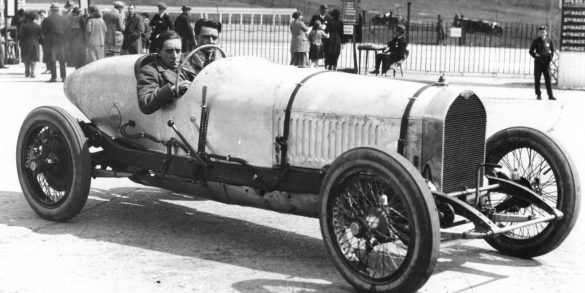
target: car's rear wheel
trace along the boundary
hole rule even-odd
[[[329,168],[321,189],[322,203],[320,218],[321,231],[327,250],[332,257],[335,265],[344,278],[357,290],[368,292],[414,292],[423,285],[430,276],[436,263],[439,250],[439,224],[438,213],[430,192],[423,179],[412,165],[399,155],[390,155],[371,148],[358,148],[347,152],[337,158]]]
[[[33,110],[25,119],[21,127],[18,139],[16,153],[17,170],[21,187],[25,197],[29,204],[36,213],[43,218],[55,221],[67,221],[79,213],[87,200],[91,181],[91,159],[86,139],[77,121],[64,110],[56,107],[40,107]]]
[[[489,138],[486,145],[486,162],[498,164],[502,166],[501,176],[511,178],[540,195],[542,199],[551,206],[557,208],[564,214],[561,219],[550,222],[539,223],[511,231],[485,240],[493,247],[504,254],[527,258],[534,257],[548,253],[560,245],[568,235],[575,223],[578,216],[580,204],[580,185],[576,169],[565,151],[550,137],[544,133],[530,128],[518,127],[502,130]],[[542,209],[523,201],[513,199],[513,194],[491,193],[488,204],[499,213],[505,213],[535,217],[547,215]],[[496,222],[497,226],[504,227],[513,224],[508,222]]]

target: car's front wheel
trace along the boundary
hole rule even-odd
[[[61,108],[53,107],[40,107],[33,110],[25,119],[21,127],[17,143],[16,158],[18,177],[25,197],[32,209],[42,218],[55,221],[67,221],[79,213],[87,200],[91,181],[91,160],[87,142],[79,124],[71,115]]]
[[[411,164],[399,155],[390,155],[378,150],[367,148],[358,148],[347,152],[338,157],[329,168],[321,189],[322,201],[320,216],[321,231],[327,250],[332,257],[335,265],[344,278],[360,292],[414,292],[424,284],[430,276],[436,263],[439,251],[439,222],[437,210],[429,190],[421,176]]]
[[[493,247],[504,254],[520,257],[528,258],[546,254],[560,245],[569,234],[575,223],[578,216],[580,204],[580,186],[577,171],[568,155],[557,142],[543,132],[525,127],[516,127],[500,131],[488,139],[486,146],[486,163],[500,164],[503,168],[500,173],[503,177],[511,178],[538,194],[541,199],[549,205],[558,209],[563,213],[563,217],[557,220],[531,225],[502,234],[485,240]],[[515,199],[513,194],[491,193],[487,204],[498,213],[534,218],[546,216],[546,212],[536,206],[520,200]],[[505,227],[515,223],[505,222],[495,222],[498,226]]]

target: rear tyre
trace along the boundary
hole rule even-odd
[[[32,209],[42,218],[54,221],[67,221],[79,213],[87,200],[91,179],[91,160],[86,139],[77,121],[63,109],[55,107],[40,107],[33,110],[25,119],[19,133],[16,154],[17,170],[21,187],[25,197]]]
[[[544,133],[534,129],[519,127],[502,130],[489,138],[486,145],[486,162],[499,164],[503,166],[502,174],[511,179],[514,169],[520,177],[520,183],[539,194],[545,202],[563,212],[564,216],[559,220],[541,223],[508,232],[486,240],[492,247],[505,254],[518,257],[529,258],[538,256],[548,253],[560,245],[569,234],[577,219],[580,205],[580,187],[577,171],[568,155],[557,142]],[[525,202],[519,202],[515,205],[506,204],[506,209],[498,212],[503,213],[538,216],[547,215],[543,210]],[[492,199],[491,206],[496,207],[505,200],[509,200],[514,195],[504,194],[489,194]],[[497,226],[504,227],[512,224],[505,222],[496,222]]]
[[[399,155],[392,155],[370,148],[358,148],[344,153],[334,161],[324,179],[321,191],[322,197],[322,205],[320,215],[320,226],[326,248],[338,270],[349,283],[360,292],[414,292],[422,286],[430,276],[436,263],[439,250],[439,224],[438,213],[431,194],[417,170],[407,161]]]

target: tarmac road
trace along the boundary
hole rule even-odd
[[[83,117],[64,97],[61,83],[44,83],[48,76],[38,74],[36,80],[24,79],[22,65],[0,71],[0,95],[3,106],[0,110],[0,160],[2,164],[0,171],[0,292],[354,292],[337,272],[324,249],[317,220],[256,209],[222,204],[138,185],[124,179],[99,179],[93,181],[89,200],[81,214],[67,223],[58,223],[42,220],[30,209],[21,192],[15,166],[16,140],[21,123],[29,111],[40,105],[59,105],[78,117]],[[585,276],[585,218],[583,214],[572,233],[562,246],[547,255],[529,260],[513,258],[498,253],[481,240],[462,241],[442,246],[440,258],[432,276],[419,292],[579,292]],[[584,93],[577,91],[556,91],[559,102],[535,101],[531,88],[485,87],[474,85],[477,94],[483,98],[488,112],[488,136],[501,128],[513,125],[528,125],[549,131],[563,143],[581,171],[582,184],[585,172],[585,135],[583,131],[585,102]],[[451,82],[494,83],[493,79],[460,79]]]

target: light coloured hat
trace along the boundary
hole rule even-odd
[[[121,1],[115,1],[113,4],[115,8],[123,8],[125,7],[125,3]]]
[[[59,11],[60,9],[59,4],[54,2],[50,5],[50,10],[53,11]]]

